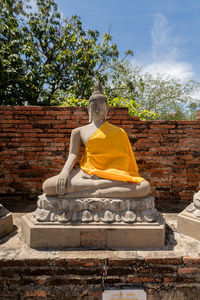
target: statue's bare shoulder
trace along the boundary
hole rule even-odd
[[[78,142],[79,139],[85,146],[87,142],[87,141],[93,134],[97,129],[94,125],[94,124],[91,123],[84,126],[78,127],[72,130],[71,137],[71,138],[74,142]]]

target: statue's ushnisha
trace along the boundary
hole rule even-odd
[[[88,108],[90,123],[85,126],[73,129],[71,134],[69,154],[68,158],[60,174],[46,180],[43,184],[43,188],[44,194],[39,197],[38,206],[35,217],[39,220],[46,220],[50,218],[59,219],[59,215],[65,214],[66,221],[73,220],[73,217],[67,217],[71,209],[73,201],[79,201],[80,209],[76,217],[81,221],[86,222],[104,220],[99,215],[95,219],[93,214],[89,208],[89,204],[83,204],[83,202],[92,199],[98,202],[98,207],[102,206],[100,215],[105,214],[109,215],[108,210],[112,215],[109,222],[118,221],[122,221],[122,215],[126,215],[129,211],[129,217],[125,218],[129,222],[136,221],[137,213],[133,212],[140,200],[140,208],[149,216],[149,220],[152,221],[156,218],[156,211],[154,208],[153,197],[147,197],[150,191],[150,186],[148,182],[139,175],[137,165],[130,142],[126,133],[123,129],[113,125],[106,121],[106,116],[109,108],[106,97],[102,92],[100,82],[98,81],[90,98]],[[58,210],[54,215],[43,212],[43,217],[41,217],[41,210],[48,210],[49,203],[52,199],[51,206],[56,201],[56,197],[59,201]],[[85,145],[85,151],[80,163],[80,167],[74,168],[78,158],[81,144]],[[83,215],[84,211],[87,211],[88,221]],[[106,209],[110,204],[111,209]],[[113,201],[119,201],[112,205]],[[87,210],[82,208],[87,206]],[[91,212],[92,217],[88,216]]]

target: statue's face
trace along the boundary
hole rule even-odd
[[[92,100],[90,104],[89,105],[88,109],[91,121],[100,120],[105,120],[105,118],[107,114],[108,110],[108,106],[106,102],[103,100]]]

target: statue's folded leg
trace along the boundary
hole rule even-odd
[[[68,185],[67,192],[66,196],[79,197],[109,197],[111,198],[116,197],[116,198],[120,197],[124,198],[141,197],[148,195],[150,191],[150,187],[149,183],[145,180],[139,183],[132,183],[105,179],[94,176],[94,180],[92,175],[89,179],[89,176],[85,176],[85,174],[82,170],[78,168],[72,175],[69,179]]]
[[[104,197],[113,198],[137,198],[144,197],[149,194],[150,190],[150,186],[148,182],[144,180],[145,181],[143,181],[139,183],[134,183],[124,182],[121,184],[117,186],[114,186],[102,189],[99,190],[100,194],[100,195],[103,199]]]
[[[145,181],[139,182],[141,183],[136,183],[120,182],[120,185],[116,186],[114,186],[112,181],[112,186],[108,187],[99,187],[95,189],[95,188],[89,190],[85,190],[75,191],[71,193],[67,193],[65,196],[67,197],[78,198],[92,197],[103,198],[109,197],[107,198],[137,198],[144,197],[148,195],[150,191],[150,186],[148,182],[144,180]]]
[[[57,188],[56,188],[58,177],[60,175],[55,175],[57,176],[54,176],[45,180],[42,186],[43,192],[47,195],[52,196],[56,196],[57,194]]]
[[[94,175],[90,175],[86,173],[85,173],[82,169],[78,168],[74,170],[70,174],[67,187],[67,194],[76,192],[88,191],[92,191],[92,192],[96,191],[100,188],[106,188],[110,187],[123,185],[123,182],[110,180],[102,178],[100,178]]]
[[[94,192],[100,188],[112,187],[114,185],[112,180],[102,179],[95,176],[91,176],[82,171],[82,169],[78,168],[72,170],[67,181],[67,183],[65,193],[66,194],[68,195],[72,193],[76,193],[85,191],[89,191]],[[43,188],[42,186],[43,192],[47,195],[52,196],[56,196],[57,194],[57,182],[59,175],[57,175],[47,179],[43,184]],[[118,185],[123,183],[116,181],[117,186]]]
[[[126,198],[135,197],[143,197],[149,194],[150,190],[150,184],[145,180],[139,183],[132,183],[119,181],[109,180],[88,175],[89,176],[85,176],[85,173],[79,168],[75,168],[77,169],[73,169],[68,179],[65,193],[67,197],[111,197],[109,198],[118,197]],[[53,196],[57,195],[57,191],[56,186],[57,185],[58,175],[46,180],[43,185],[43,189],[44,193],[50,196]]]

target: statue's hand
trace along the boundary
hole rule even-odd
[[[59,175],[57,182],[57,195],[60,196],[65,194],[66,186],[69,174],[66,172],[61,172]]]

